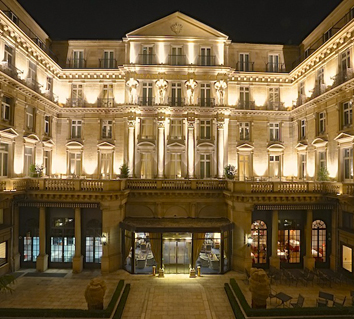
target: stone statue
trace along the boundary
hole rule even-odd
[[[187,104],[189,105],[193,105],[194,103],[194,95],[195,89],[197,86],[197,82],[193,79],[189,79],[189,80],[185,82],[185,86],[187,90]]]
[[[158,100],[160,105],[163,105],[165,100],[166,91],[168,87],[168,82],[165,80],[161,78],[155,82],[156,88],[157,86],[158,96]]]
[[[137,104],[138,100],[137,94],[137,90],[139,83],[136,79],[132,78],[130,78],[126,83],[127,86],[129,90],[129,104]]]
[[[266,301],[269,295],[270,291],[270,284],[269,279],[266,273],[263,269],[253,268],[252,267],[250,271],[249,290],[251,291],[252,295],[252,308],[266,308]]]
[[[215,81],[214,86],[215,87],[217,94],[217,105],[224,105],[224,99],[225,89],[227,88],[227,84],[224,80],[220,80],[216,82]]]

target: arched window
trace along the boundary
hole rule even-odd
[[[326,225],[324,221],[322,220],[314,220],[312,224],[312,255],[316,260],[318,262],[326,262]]]
[[[253,240],[251,245],[251,249],[252,263],[257,264],[263,264],[267,262],[267,227],[264,221],[259,220],[255,220],[257,221],[254,221],[251,227],[251,236]]]

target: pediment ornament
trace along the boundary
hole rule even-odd
[[[170,27],[173,32],[177,35],[180,33],[183,27],[183,25],[177,22],[173,24]]]

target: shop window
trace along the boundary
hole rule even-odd
[[[312,224],[312,256],[315,258],[316,262],[326,262],[326,224],[321,220],[315,220]]]
[[[87,224],[86,228],[85,247],[86,254],[85,255],[85,262],[88,263],[101,263],[102,253],[102,248],[101,237],[102,229],[101,224],[98,220],[94,219],[95,220],[90,220]]]
[[[251,234],[252,240],[251,251],[252,263],[255,264],[263,264],[267,262],[267,227],[264,221],[258,220],[256,220],[251,226]]]
[[[296,263],[300,263],[300,257],[301,259],[300,250],[300,236],[301,232],[300,229],[295,229],[300,226],[293,220],[287,220],[285,219],[282,225],[285,229],[278,231],[278,245],[277,254],[280,258],[281,262],[293,264]]]
[[[54,218],[52,222],[51,236],[50,241],[50,250],[51,248],[50,261],[53,262],[65,262],[63,263],[72,262],[75,252],[74,222],[74,218]]]
[[[349,246],[342,245],[342,265],[343,269],[344,269],[352,273],[353,269],[352,268],[352,257],[353,251],[352,253],[352,248],[348,247]]]
[[[221,255],[221,233],[194,233],[193,236],[193,259],[196,267],[200,266],[201,272],[205,274],[210,273],[220,273]],[[224,255],[224,264],[228,262],[228,259]]]
[[[7,259],[7,242],[4,242],[0,243],[0,266],[1,266],[7,263],[8,262]]]

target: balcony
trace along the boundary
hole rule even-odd
[[[156,63],[156,55],[154,54],[139,54],[138,64],[145,65],[155,65]]]
[[[249,72],[253,72],[254,70],[254,62],[244,62],[238,61],[236,64],[236,71]]]
[[[155,105],[155,97],[139,97],[138,102],[139,105],[142,106],[151,106]]]
[[[44,86],[42,85],[34,79],[32,78],[27,78],[25,81],[28,86],[35,91],[39,93],[41,93],[41,88]]]
[[[268,62],[266,65],[266,72],[278,73],[282,73],[286,72],[285,65],[284,63],[272,63]]]
[[[215,98],[198,98],[198,105],[202,107],[214,107],[215,105]]]
[[[71,98],[67,99],[67,106],[76,107],[83,107],[85,106],[85,102],[83,98]]]
[[[67,64],[67,68],[74,69],[82,69],[86,68],[86,60],[84,59],[68,59]]]
[[[348,68],[343,70],[342,70],[337,74],[333,77],[331,78],[333,81],[333,87],[340,86],[338,85],[342,84],[347,81],[353,78],[353,68]]]
[[[181,65],[186,65],[186,55],[169,55],[169,64],[172,65],[176,66]]]
[[[114,98],[98,98],[97,101],[97,105],[98,107],[107,108],[111,108],[115,106],[115,102]]]
[[[55,103],[58,103],[59,99],[58,95],[54,94],[52,91],[46,90],[43,94],[44,96],[50,100]]]
[[[207,55],[199,55],[198,57],[198,61],[197,65],[200,66],[215,66],[215,56]]]
[[[267,106],[267,110],[276,110],[274,111],[283,110],[284,108],[284,102],[276,101],[268,101]]]
[[[252,110],[256,109],[255,108],[255,101],[239,100],[237,105],[237,109]]]
[[[104,69],[116,69],[117,67],[117,60],[115,59],[99,59],[99,68]]]
[[[168,102],[169,106],[173,107],[180,106],[184,106],[185,104],[185,98],[184,98],[178,97],[180,98],[168,98]]]
[[[17,80],[19,79],[19,75],[25,73],[14,66],[14,65],[7,61],[2,61],[0,65],[1,65],[1,67],[2,71],[13,78]]]

